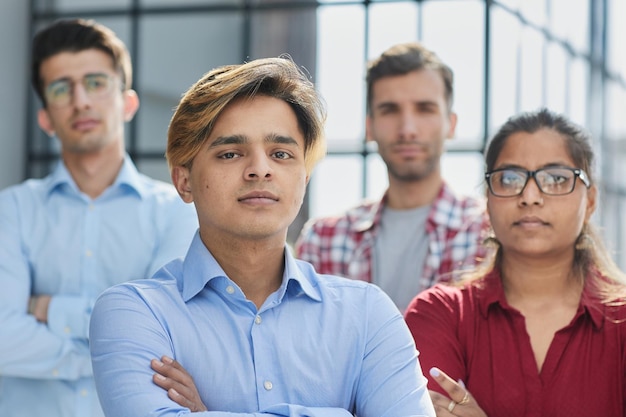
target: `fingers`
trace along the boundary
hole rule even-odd
[[[486,417],[486,415],[470,394],[465,387],[464,383],[460,380],[456,382],[446,374],[437,368],[431,368],[429,372],[433,378],[443,389],[448,395],[444,395],[434,391],[429,391],[434,406],[436,411],[437,417],[463,416],[482,417]]]
[[[470,400],[470,396],[467,390],[461,385],[455,381],[442,371],[435,367],[430,369],[429,373],[448,394],[451,399],[458,404],[460,403],[467,404]]]
[[[153,382],[161,388],[167,391],[168,397],[180,405],[188,408],[192,411],[205,411],[206,409],[200,398],[196,387],[192,377],[178,362],[164,355],[161,360],[155,359],[151,359],[151,368],[156,372],[153,376]]]

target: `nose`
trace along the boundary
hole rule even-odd
[[[520,205],[524,206],[535,205],[543,205],[543,192],[539,188],[536,178],[534,176],[531,178],[529,178],[525,186],[520,195],[519,201]]]
[[[400,117],[400,134],[401,138],[406,139],[412,139],[416,137],[418,133],[418,127],[417,118],[413,112],[409,111],[403,111]]]
[[[270,163],[269,157],[264,154],[252,155],[249,163],[244,172],[244,178],[247,180],[270,179],[272,175],[272,169]]]
[[[72,102],[75,107],[80,108],[85,108],[90,106],[91,102],[90,98],[87,92],[84,87],[81,83],[75,83],[71,91]]]

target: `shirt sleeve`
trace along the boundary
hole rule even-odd
[[[435,416],[435,412],[427,388],[427,381],[422,370],[415,345],[405,321],[392,300],[377,287],[371,286],[372,303],[368,306],[367,327],[367,343],[364,355],[357,397],[356,415],[366,417]]]
[[[19,225],[22,220],[12,193],[4,192],[0,197],[0,288],[0,360],[0,375],[42,379],[64,379],[71,380],[91,375],[91,367],[87,343],[84,338],[73,338],[61,331],[55,332],[47,325],[37,322],[33,316],[26,312],[31,292],[31,283],[29,266],[21,244]],[[84,327],[78,331],[85,336]]]
[[[151,312],[150,308],[134,290],[125,286],[119,286],[106,291],[97,301],[93,310],[90,328],[91,350],[97,391],[106,417],[135,417],[141,415],[149,415],[157,409],[161,417],[191,414],[190,410],[177,404],[168,398],[166,392],[152,382],[153,371],[150,367],[150,360],[165,355],[174,356],[167,336],[167,332]],[[309,407],[293,404],[277,404],[256,413],[235,413],[223,411],[210,411],[193,414],[202,417],[267,416],[314,417],[351,417],[351,413],[341,408]]]
[[[451,294],[461,294],[458,290],[438,284],[418,295],[411,303],[405,313],[405,319],[419,351],[422,365],[428,379],[428,387],[432,390],[448,395],[430,375],[429,370],[433,367],[437,367],[450,376],[455,380],[467,381],[464,353],[458,334],[461,320],[460,309],[457,298]]]

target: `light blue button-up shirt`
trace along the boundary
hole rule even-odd
[[[139,173],[127,155],[116,182],[95,200],[80,192],[64,165],[60,163],[53,173],[41,180],[29,180],[0,192],[0,417],[90,417],[103,415],[95,392],[88,347],[88,329],[91,310],[97,296],[108,287],[128,280],[144,278],[172,259],[184,256],[197,228],[197,218],[194,207],[183,202],[171,185],[151,179]],[[29,296],[43,294],[53,295],[48,312],[48,325],[39,323],[27,311]]]
[[[332,276],[318,275],[308,263],[294,259],[286,248],[284,281],[277,291],[269,296],[260,309],[246,299],[240,288],[228,277],[196,234],[186,257],[169,263],[151,279],[122,284],[106,291],[95,304],[90,328],[92,360],[98,393],[107,417],[176,416],[188,414],[189,410],[170,400],[164,390],[153,384],[150,360],[165,355],[176,358],[190,373],[208,410],[198,416],[351,416],[368,417],[435,416],[434,411],[420,367],[413,339],[400,313],[388,296],[372,284]]]

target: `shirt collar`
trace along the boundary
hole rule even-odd
[[[499,304],[504,308],[510,308],[504,294],[500,272],[497,268],[495,268],[485,276],[478,285],[480,286],[479,293],[479,307],[482,315],[486,319],[489,313],[490,306],[494,304]],[[593,291],[588,284],[592,277],[588,277],[582,293],[579,309],[577,315],[584,314],[588,315],[595,327],[599,329],[603,326],[606,315],[606,307],[593,295]]]
[[[110,188],[126,188],[135,192],[141,199],[145,198],[148,192],[142,179],[142,175],[138,172],[129,155],[126,154],[121,168],[113,184]],[[68,187],[78,194],[81,193],[63,161],[61,160],[47,179],[46,188],[46,195],[48,196],[64,187]]]
[[[199,294],[211,280],[221,277],[228,278],[226,274],[202,241],[198,229],[193,239],[183,263],[182,285],[182,295],[185,302]],[[281,301],[287,291],[296,296],[304,294],[314,300],[321,301],[321,296],[315,282],[311,282],[312,278],[303,273],[294,257],[287,246],[285,246],[285,271],[283,277],[283,281],[277,295]]]

